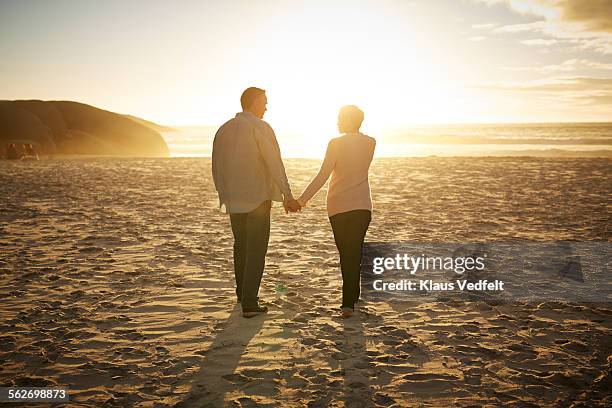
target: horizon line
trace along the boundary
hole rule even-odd
[[[503,121],[499,122],[483,121],[447,122],[410,122],[404,125],[391,128],[387,131],[394,131],[417,126],[425,126],[429,127],[442,126],[455,126],[478,125],[535,125],[558,124],[612,124],[612,121],[576,121],[569,120],[565,121],[544,121],[540,122],[526,121]],[[123,113],[104,107],[97,106],[90,103],[67,99],[39,99],[35,98],[13,99],[4,99],[0,98],[0,102],[34,101],[49,102],[71,102],[90,106],[94,108],[117,114],[131,116],[151,122],[159,126],[172,128],[205,127],[219,127],[223,123],[217,124],[208,124],[204,123],[196,124],[180,124],[164,123],[148,117],[142,116],[132,113]],[[173,131],[167,131],[168,133]]]
[[[518,121],[498,122],[479,122],[475,121],[473,122],[415,122],[407,124],[403,127],[409,128],[415,126],[444,126],[467,125],[535,125],[558,124],[612,124],[612,121],[548,121],[536,122],[530,121],[522,122]],[[181,127],[185,128],[190,127],[218,127],[218,124],[178,124],[162,123],[152,120],[156,124],[167,127]],[[399,127],[396,129],[400,130],[403,128]]]

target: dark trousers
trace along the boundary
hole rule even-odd
[[[257,298],[265,264],[265,258],[267,251],[270,232],[270,217],[271,201],[267,200],[251,212],[230,214],[231,225],[234,238],[234,267],[236,283],[236,293],[244,309],[258,307]]]
[[[348,307],[353,308],[360,295],[360,274],[362,251],[362,247],[367,230],[371,220],[371,211],[367,210],[355,210],[333,215],[330,220],[336,245],[339,251],[342,276],[343,281],[342,302],[342,307]]]

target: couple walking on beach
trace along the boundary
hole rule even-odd
[[[338,128],[341,135],[329,141],[324,160],[318,173],[297,200],[293,195],[285,171],[275,133],[270,125],[262,120],[267,108],[267,98],[264,90],[252,86],[243,92],[240,100],[243,111],[220,127],[214,138],[212,156],[212,173],[220,204],[229,215],[231,227],[234,238],[233,255],[237,298],[241,304],[243,317],[251,317],[267,312],[267,307],[258,304],[258,293],[264,269],[270,233],[270,210],[272,201],[282,202],[286,212],[299,212],[325,183],[331,175],[327,196],[327,210],[339,254],[343,281],[341,315],[346,319],[354,313],[354,306],[360,295],[360,269],[363,241],[371,219],[372,204],[371,200],[368,173],[375,149],[376,140],[359,132],[365,114],[354,105],[341,107],[338,118]]]

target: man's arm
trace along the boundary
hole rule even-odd
[[[218,167],[218,157],[219,153],[218,148],[218,137],[222,129],[222,126],[216,133],[213,141],[213,145],[211,157],[211,164],[213,180],[215,187],[216,191],[219,191],[220,187],[220,177]]]
[[[269,171],[269,173],[273,180],[279,187],[283,195],[285,202],[294,200],[286,174],[283,162],[281,157],[280,150],[276,137],[272,128],[267,123],[263,129],[256,127],[256,138],[259,150]]]

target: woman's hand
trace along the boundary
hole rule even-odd
[[[301,211],[302,206],[300,204],[297,200],[293,199],[289,200],[285,200],[283,203],[284,208],[286,213],[292,212],[296,212]]]

